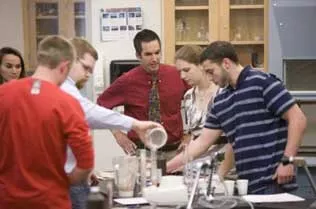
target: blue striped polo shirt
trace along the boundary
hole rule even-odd
[[[282,114],[286,112],[291,106],[295,104],[295,100],[285,88],[282,82],[273,75],[259,71],[247,66],[242,71],[239,76],[235,89],[229,86],[222,91],[215,99],[206,119],[205,127],[211,129],[222,129],[226,135],[234,150],[235,162],[237,173],[240,178],[249,180],[249,185],[248,189],[249,193],[260,193],[270,184],[274,183],[272,178],[283,155],[287,140],[287,122],[281,118]],[[296,186],[295,179],[287,185],[281,185],[285,189],[294,189]]]

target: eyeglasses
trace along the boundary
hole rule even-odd
[[[91,75],[93,71],[92,67],[89,66],[84,63],[79,59],[78,58],[78,62],[81,64],[85,71],[90,73]]]

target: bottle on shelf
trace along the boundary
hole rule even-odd
[[[198,33],[197,34],[197,39],[200,41],[206,41],[208,40],[207,33],[205,26],[205,25],[204,21],[201,21],[201,22]]]
[[[237,26],[234,31],[233,38],[234,41],[239,41],[243,40],[244,37],[242,36],[243,32],[242,27],[241,26]]]
[[[104,197],[100,192],[100,187],[96,186],[92,186],[90,189],[90,192],[87,199],[87,205],[86,209],[106,209],[104,208],[105,204],[105,200]]]
[[[176,27],[176,39],[179,41],[184,41],[186,38],[186,23],[184,19],[185,18],[180,18],[177,20]]]
[[[251,61],[252,67],[257,68],[263,68],[263,61],[264,60],[260,59],[258,52],[255,51],[251,53]]]

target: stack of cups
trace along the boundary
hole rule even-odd
[[[248,180],[246,179],[238,179],[236,182],[237,189],[238,191],[238,195],[240,196],[247,195],[248,189]],[[231,180],[225,180],[224,182],[226,189],[227,193],[227,196],[233,196],[234,194],[235,185],[235,181]]]

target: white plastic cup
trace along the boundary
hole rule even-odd
[[[231,180],[225,180],[224,183],[227,191],[227,195],[229,196],[233,196],[234,194],[235,181]]]
[[[160,128],[154,128],[147,131],[147,137],[149,144],[150,148],[156,150],[162,147],[166,144],[167,140],[167,134],[165,130],[166,129]]]
[[[248,191],[248,180],[246,179],[240,179],[236,181],[237,185],[238,193],[240,195],[247,195]]]

